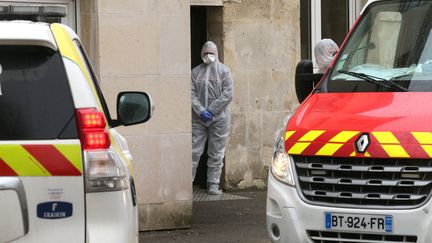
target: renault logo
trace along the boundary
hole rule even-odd
[[[360,135],[355,142],[355,148],[358,153],[365,153],[366,150],[370,142],[370,141],[368,133],[364,133]]]

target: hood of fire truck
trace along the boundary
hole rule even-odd
[[[382,92],[380,93],[332,93],[314,94],[305,101],[291,118],[287,126],[285,138],[285,147],[288,154],[297,155],[320,156],[353,157],[398,158],[432,158],[432,94],[428,92]],[[366,147],[365,151],[361,151],[361,149]]]

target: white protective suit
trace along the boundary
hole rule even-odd
[[[219,61],[217,47],[213,42],[209,41],[203,45],[201,52],[201,58],[210,64],[203,63],[193,68],[192,73],[191,87],[192,101],[192,174],[194,179],[199,161],[204,149],[206,140],[208,140],[208,147],[207,152],[208,156],[207,167],[207,184],[219,184],[226,144],[230,128],[230,111],[228,107],[232,99],[233,89],[233,80],[229,68]],[[214,117],[209,121],[204,121],[199,115],[205,111],[210,112]],[[214,62],[210,63],[207,54],[214,54],[213,58],[215,57]]]
[[[318,73],[324,73],[330,65],[332,61],[335,54],[339,51],[339,47],[338,46],[333,40],[329,39],[321,39],[317,44],[314,49],[314,52],[318,69],[319,67]]]

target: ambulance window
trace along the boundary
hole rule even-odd
[[[69,138],[78,138],[74,116],[74,107],[68,81],[60,54],[46,47],[34,46],[0,46],[0,64],[2,68],[0,75],[0,140],[31,140]]]

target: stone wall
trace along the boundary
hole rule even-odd
[[[190,11],[189,0],[131,0],[127,1],[109,0],[81,0],[82,31],[83,41],[98,71],[102,88],[113,118],[115,118],[115,104],[117,93],[124,90],[144,91],[151,95],[156,108],[154,115],[147,124],[128,127],[121,127],[117,130],[127,138],[134,160],[136,185],[138,195],[140,230],[149,230],[187,227],[191,224],[192,208],[191,166],[190,77]]]
[[[80,29],[80,37],[85,49],[87,54],[91,60],[97,74],[99,74],[99,48],[98,21],[98,17],[97,0],[85,0],[80,2],[80,10],[78,11],[80,19],[81,24]]]
[[[154,117],[144,125],[118,129],[128,140],[134,159],[138,196],[141,230],[149,230],[186,227],[190,225],[192,211],[191,164],[190,83],[190,0],[131,0],[127,1],[109,0],[81,0],[81,35],[85,46],[95,66],[112,113],[115,113],[115,95],[122,90],[140,90],[148,92],[152,97],[156,107]],[[225,176],[228,188],[240,189],[251,187],[264,187],[273,151],[273,137],[283,118],[298,106],[294,88],[294,69],[300,58],[300,11],[299,0],[224,0],[224,7],[212,7],[208,12],[209,39],[213,39],[221,50],[220,57],[231,69],[234,79],[234,99],[231,105],[232,116],[230,141],[227,146]]]
[[[224,61],[231,69],[234,79],[234,97],[231,107],[232,114],[231,133],[226,155],[226,180],[229,188],[263,187],[267,176],[268,170],[272,155],[274,133],[287,113],[294,110],[298,104],[295,94],[293,78],[296,64],[300,59],[300,28],[299,24],[300,12],[299,0],[245,0],[241,1],[225,1],[223,10],[224,36]]]

